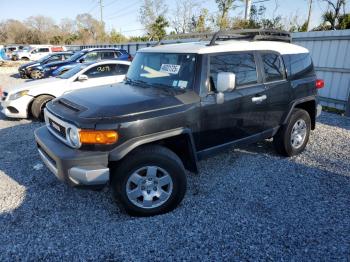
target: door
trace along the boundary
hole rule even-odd
[[[291,100],[291,89],[290,82],[286,78],[286,73],[283,61],[279,54],[271,52],[260,52],[260,58],[264,82],[266,90],[267,101],[266,108],[265,125],[265,129],[271,129],[279,126],[289,107],[289,104]]]
[[[124,76],[122,75],[117,75],[116,70],[116,64],[105,64],[103,65],[97,65],[90,68],[86,70],[82,71],[80,75],[85,75],[89,78],[88,79],[83,81],[79,81],[78,78],[72,83],[71,88],[72,89],[76,89],[85,88],[104,85],[113,84],[117,82],[121,82],[124,78]]]
[[[247,52],[243,53],[239,53],[219,54],[211,55],[209,59],[208,95],[201,100],[201,123],[198,148],[200,150],[241,139],[251,137],[264,131],[264,118],[266,109],[265,92],[265,87],[262,81],[261,76],[257,69],[257,56],[252,52]],[[231,91],[224,92],[224,102],[220,104],[216,102],[216,93],[217,75],[220,72],[231,72],[235,74],[236,78],[236,88]]]
[[[50,52],[49,48],[38,48],[34,50],[33,50],[30,55],[30,59],[35,61],[40,59],[45,56],[49,54]]]

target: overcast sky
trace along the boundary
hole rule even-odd
[[[97,19],[100,19],[100,10],[98,6],[98,0],[6,0],[0,0],[0,20],[11,19],[9,18],[23,20],[29,16],[40,15],[50,16],[58,23],[62,18],[75,18],[77,14],[85,13],[89,13]],[[107,30],[114,28],[128,36],[135,35],[141,35],[145,32],[142,29],[143,27],[138,20],[138,12],[143,0],[103,0],[104,7],[103,10],[103,15],[106,25]],[[285,20],[296,14],[302,19],[306,19],[307,13],[308,0],[265,0],[268,2],[261,3],[267,8],[266,17],[281,15]],[[314,0],[311,22],[311,27],[318,25],[320,22],[320,16],[326,9],[326,5],[320,0]],[[214,0],[201,1],[197,0],[197,2],[201,3],[201,7],[209,9],[210,13],[214,13],[218,10]],[[239,6],[235,10],[230,12],[232,15],[242,17],[244,14],[243,1],[237,0],[235,4]],[[173,14],[175,7],[175,1],[167,0],[169,8],[169,14]],[[264,0],[253,0],[253,2],[259,2]],[[346,9],[349,10],[349,3]]]

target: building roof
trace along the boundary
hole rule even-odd
[[[225,52],[244,51],[251,51],[256,50],[267,51],[275,51],[281,54],[289,54],[308,53],[308,50],[306,48],[296,45],[288,43],[275,41],[255,41],[233,40],[229,40],[227,41],[216,41],[217,45],[207,46],[208,41],[204,41],[184,43],[171,44],[161,45],[140,49],[141,52],[152,52],[175,53],[191,53],[204,54]]]

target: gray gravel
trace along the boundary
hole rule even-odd
[[[283,158],[275,154],[269,141],[230,151],[200,162],[200,175],[188,174],[188,191],[182,204],[174,212],[150,218],[132,218],[121,212],[113,201],[109,188],[99,192],[70,188],[58,181],[41,163],[34,144],[33,130],[42,124],[25,120],[10,120],[0,116],[0,261],[27,260],[91,260],[128,261],[199,260],[203,261],[242,260],[292,260],[296,261],[315,260],[328,261],[333,260],[350,261],[350,119],[329,113],[323,113],[304,153],[292,158]]]

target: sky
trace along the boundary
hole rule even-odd
[[[0,21],[8,19],[12,19],[25,20],[28,16],[43,15],[48,16],[54,19],[57,23],[63,18],[70,18],[74,19],[78,14],[85,13],[90,13],[95,19],[100,19],[100,9],[98,5],[99,0],[6,0],[0,0]],[[113,28],[128,36],[136,36],[144,34],[143,26],[138,20],[138,13],[139,9],[142,4],[143,0],[102,0],[104,5],[103,12],[103,17],[106,25],[106,29],[109,31]],[[265,16],[269,17],[281,15],[284,20],[296,15],[302,20],[306,19],[307,14],[308,0],[253,0],[254,3],[258,6],[262,4],[267,8]],[[311,21],[311,28],[319,24],[321,15],[326,10],[327,6],[320,0],[314,0]],[[197,0],[202,8],[207,8],[211,14],[217,12],[217,7],[214,0],[203,1]],[[244,13],[244,6],[242,1],[236,0],[237,8],[230,13],[234,16],[243,17]],[[169,14],[173,14],[176,6],[176,1],[166,0],[169,8]],[[349,3],[346,9],[349,10]],[[260,3],[259,2],[263,1],[267,2]]]

